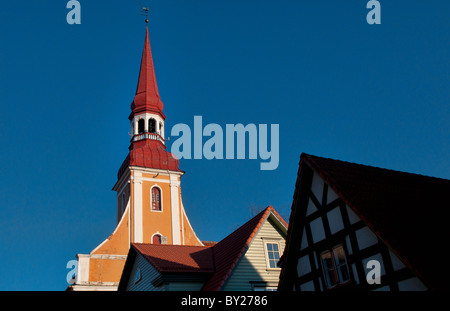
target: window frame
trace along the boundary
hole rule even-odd
[[[161,137],[165,136],[163,134],[163,122],[159,122],[159,131],[158,132]]]
[[[163,212],[163,192],[160,186],[156,185],[155,185],[150,188],[150,211],[153,212]],[[154,188],[158,189],[159,193],[160,200],[159,201],[159,209],[154,209],[153,206],[153,190]]]
[[[264,241],[263,239],[265,257],[266,261],[266,270],[278,271],[281,270],[281,267],[278,267],[278,263],[280,259],[282,254],[281,251],[280,242],[279,240],[275,240],[265,239]],[[270,264],[271,260],[273,261],[274,259],[270,259],[269,257],[269,253],[268,244],[276,244],[278,248],[278,259],[276,263],[274,264],[276,265],[275,267],[271,267]]]
[[[154,245],[160,245],[164,244],[162,242],[163,238],[161,234],[158,232],[154,234],[153,234],[151,238],[151,244]],[[159,237],[159,244],[154,243],[154,239],[156,236]]]
[[[319,254],[319,258],[322,272],[326,289],[333,289],[338,288],[344,285],[351,283],[351,276],[347,258],[347,255],[343,244],[337,244],[323,251]],[[344,256],[344,263],[340,264],[337,263],[337,256],[335,250],[339,249],[340,247]],[[326,254],[330,254],[331,261],[332,265],[331,269],[324,266],[324,262],[323,257]],[[339,271],[339,267],[343,267],[341,266],[345,266],[347,270],[347,280],[341,280]],[[333,278],[336,284],[329,285],[327,280]],[[333,275],[330,274],[332,271]]]

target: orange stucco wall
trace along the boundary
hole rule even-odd
[[[109,236],[98,248],[94,250],[91,254],[106,254],[123,255],[127,255],[129,250],[129,214],[130,210],[128,209],[123,215],[121,220],[115,230],[114,233]]]
[[[143,204],[143,243],[152,243],[152,236],[158,232],[162,235],[167,237],[167,242],[172,244],[172,236],[171,203],[170,188],[169,183],[144,181],[142,186]],[[162,197],[162,211],[153,211],[151,208],[151,189],[154,185],[161,189]]]
[[[93,251],[92,250],[91,255],[127,255],[129,250],[129,208],[124,214],[113,234],[112,234],[101,244]],[[90,258],[89,265],[89,281],[94,283],[109,282],[119,282],[123,269],[125,263],[125,259],[95,258]]]
[[[129,250],[130,242],[134,242],[134,196],[136,195],[133,182],[131,182],[127,189],[127,194],[129,205],[120,219],[117,226],[112,234],[92,252],[89,264],[89,281],[94,283],[105,282],[119,282],[125,262],[125,258],[114,258],[108,257],[98,258],[98,255],[127,255]],[[173,243],[172,230],[171,200],[169,176],[146,174],[142,172],[142,177],[154,179],[151,181],[147,180],[143,180],[142,185],[142,211],[143,243],[152,243],[152,237],[156,232],[167,237],[167,243]],[[187,245],[202,245],[201,241],[197,238],[193,229],[190,225],[187,217],[182,206],[181,191],[178,187],[179,210],[180,218],[181,242]],[[151,188],[156,185],[161,189],[162,197],[162,211],[151,211]],[[135,175],[131,170],[131,179]],[[121,208],[121,203],[118,202],[118,208]],[[160,182],[153,180],[155,179],[161,180]],[[120,195],[117,200],[121,200]]]
[[[91,258],[89,266],[89,282],[119,282],[120,280],[125,263],[125,259],[99,259]]]
[[[184,245],[189,245],[200,246],[202,245],[201,241],[197,238],[193,229],[189,223],[185,214],[183,213],[182,219],[183,223]]]

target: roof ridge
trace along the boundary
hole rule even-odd
[[[287,229],[289,225],[288,224],[280,214],[279,214],[270,204],[268,208],[270,208],[272,213],[274,213],[276,217],[280,220],[283,225],[285,225],[285,226]]]
[[[415,173],[388,168],[372,165],[370,165],[359,163],[336,159],[331,158],[327,157],[323,157],[312,155],[306,153],[302,153],[301,155],[301,159],[305,158],[308,162],[309,163],[308,159],[309,160],[313,161],[316,166],[318,164],[313,160],[318,159],[327,160],[348,164],[355,165],[357,166],[369,168],[381,170],[404,174],[413,175],[420,177],[424,177],[444,181],[450,181],[450,180],[445,178],[433,176],[417,173]]]
[[[263,222],[266,219],[273,207],[268,206],[237,229],[235,230],[215,245],[212,248],[213,252],[217,251],[225,244],[230,241],[233,237],[241,235],[241,231],[251,224],[251,222],[255,222],[258,220],[254,225],[252,224],[251,232],[249,234],[238,250],[230,263],[219,263],[224,265],[224,269],[217,269],[217,259],[215,254],[213,253],[215,274],[203,285],[202,290],[220,290],[228,277],[231,273],[247,247],[250,243]],[[216,285],[214,281],[213,283],[214,277],[218,277]],[[213,282],[211,285],[210,282]]]
[[[258,215],[262,214],[260,217],[260,219],[256,225],[252,232],[246,241],[245,247],[246,246],[248,246],[253,239],[254,236],[259,229],[262,223],[267,217],[272,208],[270,205],[268,208],[267,206],[264,210],[254,217],[255,219]]]

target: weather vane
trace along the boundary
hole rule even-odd
[[[148,18],[149,7],[143,7],[141,3],[139,3],[140,7],[140,12],[141,16],[145,16],[146,17],[145,21],[147,25],[149,21]]]

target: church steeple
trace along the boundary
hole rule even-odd
[[[179,169],[179,161],[166,148],[164,141],[164,127],[165,117],[163,113],[163,104],[160,98],[156,82],[153,60],[150,45],[149,34],[147,26],[145,41],[136,93],[131,108],[130,120],[132,137],[128,155],[119,169],[117,182],[112,189],[117,192],[117,225],[112,234],[89,254],[78,254],[77,282],[71,287],[73,290],[94,289],[104,290],[117,288],[131,243],[167,244],[180,245],[203,245],[196,235],[189,221],[183,206],[181,192],[181,178],[185,173]]]
[[[148,25],[146,31],[144,47],[142,57],[138,82],[135,97],[131,106],[132,112],[130,116],[130,120],[136,115],[145,112],[153,113],[160,115],[162,119],[166,119],[163,113],[164,106],[159,95],[154,66],[150,43],[149,36]]]
[[[165,149],[164,142],[164,123],[166,118],[163,112],[164,106],[159,94],[150,43],[148,25],[146,28],[145,40],[135,97],[131,105],[131,112],[129,116],[131,123],[131,131],[132,137],[131,142],[130,151],[138,147],[142,147],[142,142],[148,142],[148,140],[157,141],[163,145],[159,147]]]

